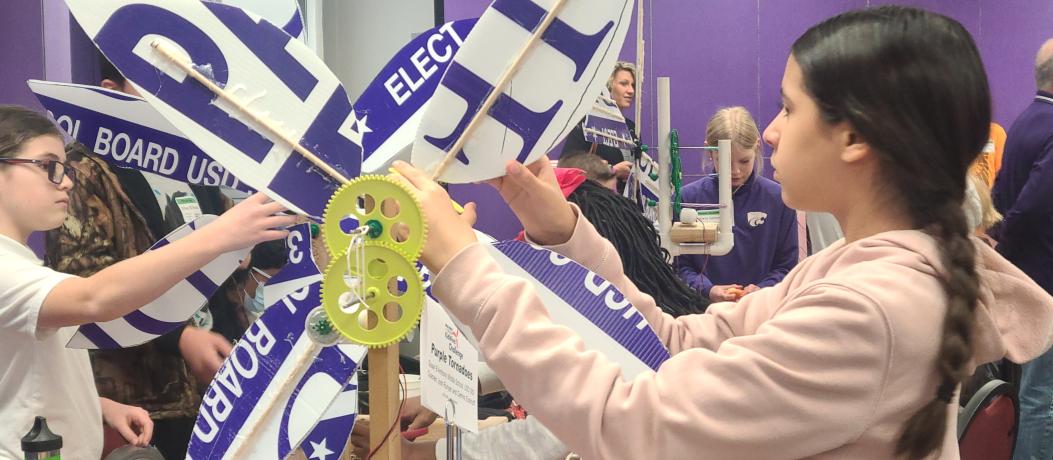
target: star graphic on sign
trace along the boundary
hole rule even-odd
[[[317,443],[310,441],[312,449],[312,455],[308,458],[313,459],[325,460],[328,456],[333,454],[336,452],[330,451],[327,447],[327,439],[323,438],[321,442]]]
[[[347,136],[350,140],[360,147],[362,147],[363,138],[365,134],[373,132],[373,130],[367,126],[368,114],[359,119],[355,110],[352,108],[347,127],[349,132]]]

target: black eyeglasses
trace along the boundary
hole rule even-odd
[[[17,164],[33,164],[38,166],[47,172],[48,179],[56,185],[61,185],[64,176],[68,176],[72,182],[76,183],[76,170],[62,162],[50,159],[43,160],[19,158],[0,158],[0,163]]]

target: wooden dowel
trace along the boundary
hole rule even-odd
[[[216,84],[178,56],[173,50],[171,45],[160,40],[155,40],[150,44],[160,55],[178,67],[189,76],[207,88],[219,98],[231,105],[243,115],[262,128],[270,135],[284,142],[291,147],[298,153],[331,177],[337,180],[343,185],[350,181],[331,166],[274,126],[271,122],[244,105],[238,98]]]
[[[517,71],[524,60],[526,55],[539,40],[543,34],[555,19],[567,0],[557,0],[513,61],[498,80],[490,94],[468,124],[465,129],[433,173],[432,179],[437,180],[448,167],[492,107],[499,96]]]
[[[259,427],[267,422],[273,409],[279,405],[278,401],[291,395],[292,390],[299,378],[288,378],[277,391],[264,393],[264,397],[271,395],[269,399],[262,401],[264,408],[259,417],[252,423],[246,420],[246,425],[242,427],[242,434],[238,443],[233,451],[228,453],[227,457],[234,459],[244,458],[240,453],[248,446],[253,445],[252,441]],[[301,369],[305,371],[309,368],[309,363],[317,357],[321,350],[321,345],[309,339],[308,348],[300,355],[292,368],[295,372],[292,377],[296,377]],[[262,403],[258,400],[257,404]]]

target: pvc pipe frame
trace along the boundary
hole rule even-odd
[[[669,172],[671,167],[670,136],[671,132],[670,119],[670,77],[658,77],[657,82],[657,94],[659,149],[659,193],[658,216],[661,244],[673,256],[684,254],[704,254],[720,256],[729,253],[734,246],[733,228],[734,224],[734,211],[730,178],[731,160],[731,140],[718,140],[718,201],[720,205],[717,238],[714,243],[673,243],[670,238],[670,231],[673,223],[672,208],[672,186]]]

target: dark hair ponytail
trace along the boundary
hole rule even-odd
[[[825,121],[832,123],[846,122],[877,153],[890,197],[903,205],[915,227],[933,235],[939,246],[943,265],[941,281],[948,299],[936,366],[940,382],[933,390],[933,397],[904,424],[896,448],[896,454],[919,459],[941,448],[947,426],[948,405],[959,382],[967,373],[966,365],[972,354],[971,335],[979,282],[975,267],[975,249],[970,241],[962,207],[967,168],[981,150],[988,137],[991,107],[988,83],[978,51],[967,31],[957,22],[947,17],[912,8],[892,6],[849,12],[830,19],[808,30],[794,45],[792,53],[803,72],[806,90],[815,100]]]
[[[679,278],[670,265],[668,251],[661,247],[658,233],[653,223],[643,216],[638,206],[630,200],[591,180],[586,180],[568,196],[568,200],[578,205],[584,217],[595,226],[599,234],[610,241],[620,256],[626,276],[643,292],[653,297],[660,308],[673,316],[704,312],[710,302],[688,286]]]

